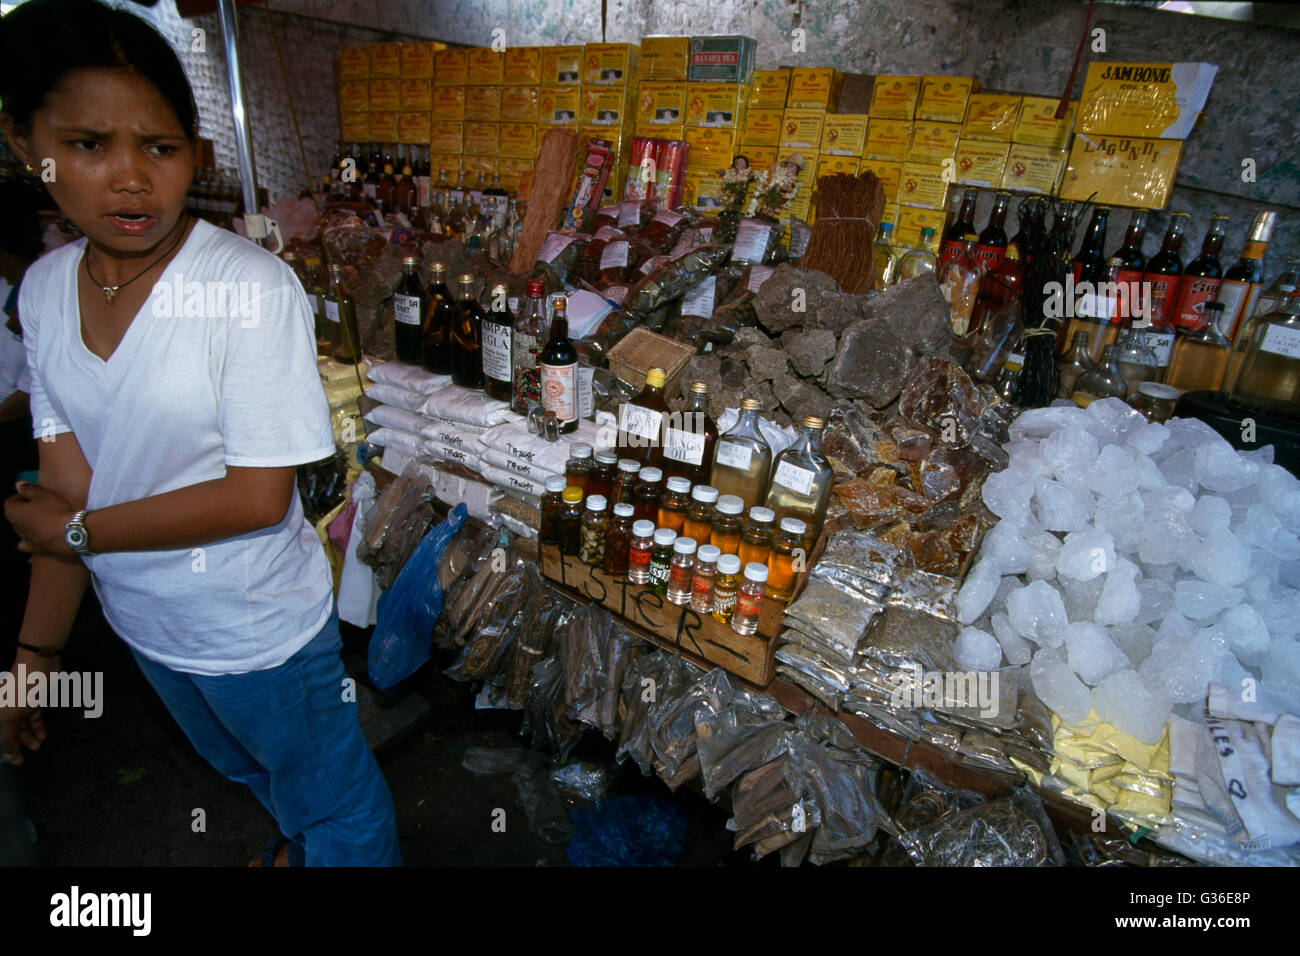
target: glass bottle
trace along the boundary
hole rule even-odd
[[[1199,331],[1205,323],[1205,305],[1214,300],[1221,282],[1223,271],[1219,257],[1226,233],[1227,215],[1214,215],[1203,242],[1200,254],[1185,266],[1178,288],[1177,296],[1172,312],[1172,324],[1176,329],[1193,332]]]
[[[737,496],[728,494],[719,496],[715,507],[709,542],[719,548],[723,554],[738,554],[743,531],[743,520],[744,502]]]
[[[1066,355],[1057,360],[1057,367],[1060,374],[1060,384],[1057,393],[1058,397],[1067,398],[1073,393],[1075,383],[1081,375],[1091,369],[1094,365],[1089,344],[1089,332],[1080,330],[1074,333],[1071,348]]]
[[[1138,394],[1130,403],[1134,409],[1142,413],[1150,422],[1165,423],[1173,415],[1180,393],[1176,387],[1154,382],[1144,382],[1139,387]]]
[[[481,354],[483,311],[474,294],[475,278],[471,273],[464,273],[459,278],[459,292],[454,322],[451,331],[451,351],[452,379],[455,384],[466,388],[479,389],[483,387],[483,368]]]
[[[1220,330],[1224,338],[1234,343],[1245,318],[1255,314],[1255,303],[1262,290],[1263,269],[1262,263],[1276,220],[1276,213],[1271,210],[1257,213],[1239,260],[1225,272],[1216,297],[1224,306],[1224,317],[1225,327]]]
[[[671,477],[666,480],[666,492],[659,501],[656,518],[658,527],[667,527],[679,533],[684,533],[683,529],[689,500],[690,483],[683,477]]]
[[[1107,345],[1103,350],[1099,363],[1078,377],[1069,398],[1084,409],[1095,400],[1108,397],[1127,398],[1127,388],[1116,362],[1116,345]]]
[[[1073,335],[1080,330],[1088,332],[1088,341],[1094,363],[1098,360],[1104,347],[1117,341],[1120,326],[1118,318],[1119,312],[1118,291],[1115,287],[1107,288],[1107,283],[1089,283],[1078,286],[1079,295],[1069,322],[1063,326],[1064,332],[1058,340],[1058,351],[1063,348],[1066,341],[1073,342]],[[1119,260],[1113,258],[1109,263],[1110,275],[1117,275],[1121,267]]]
[[[1116,363],[1124,380],[1129,398],[1137,395],[1140,384],[1147,381],[1154,381],[1158,372],[1155,353],[1145,345],[1141,332],[1131,329],[1125,329],[1120,332],[1116,345]]]
[[[778,518],[795,517],[805,521],[809,538],[815,540],[820,533],[829,501],[831,487],[832,469],[822,451],[821,438],[825,424],[824,420],[815,416],[804,416],[800,431],[793,444],[779,454],[774,464],[771,483],[764,506],[774,511]]]
[[[707,411],[709,387],[705,382],[693,382],[690,386],[687,402],[681,413],[669,413],[664,430],[663,469],[666,476],[685,478],[692,485],[709,483],[718,432],[716,423]]]
[[[578,556],[580,545],[580,526],[583,514],[583,498],[581,489],[566,487],[562,494],[563,507],[561,511],[558,524],[561,550],[563,554]]]
[[[1005,223],[1011,197],[1010,193],[999,192],[995,194],[994,206],[985,229],[980,232],[978,242],[975,247],[975,257],[982,270],[992,269],[1000,263],[1008,246],[1008,238],[1005,228]]]
[[[455,186],[448,190],[449,201],[445,223],[448,237],[462,236],[466,228],[467,198],[464,184],[465,174],[463,170],[458,172]]]
[[[1143,277],[1143,282],[1149,284],[1151,299],[1151,309],[1150,324],[1159,329],[1168,329],[1172,324],[1172,314],[1183,264],[1180,252],[1185,232],[1190,219],[1189,213],[1179,211],[1173,213],[1160,250],[1147,264]]]
[[[552,302],[553,314],[549,338],[538,360],[543,409],[554,413],[562,433],[571,433],[577,429],[579,417],[577,366],[578,354],[568,336],[567,301],[563,296],[555,296]]]
[[[662,492],[662,469],[651,467],[641,467],[633,493],[633,503],[637,518],[647,520],[657,520]]]
[[[608,519],[606,513],[607,502],[602,496],[594,495],[587,498],[580,528],[580,539],[579,558],[582,562],[592,566],[602,565],[603,560]]]
[[[635,584],[647,584],[650,579],[650,568],[653,551],[653,537],[655,530],[653,523],[649,521],[636,521],[632,526],[632,538],[629,550],[628,581]]]
[[[403,259],[403,274],[394,293],[394,328],[396,355],[400,361],[419,366],[422,361],[422,322],[425,312],[425,294],[417,275],[418,257],[406,255]]]
[[[610,498],[615,503],[625,503],[635,505],[634,500],[637,476],[641,466],[635,461],[631,459],[619,459]]]
[[[713,607],[711,612],[715,620],[724,623],[730,623],[735,608],[740,578],[741,563],[738,556],[723,554],[717,560],[717,570],[713,583]]]
[[[396,180],[394,176],[394,164],[391,144],[384,157],[383,174],[377,186],[377,196],[379,209],[386,217],[395,211],[394,196],[396,185]]]
[[[516,322],[511,340],[512,411],[521,414],[527,414],[532,406],[541,402],[541,391],[538,361],[547,333],[546,313],[544,296],[545,284],[542,279],[529,279],[526,285],[526,294]]]
[[[325,297],[326,318],[332,323],[332,355],[335,360],[347,364],[358,364],[361,354],[359,343],[360,336],[353,298],[342,282],[342,264],[333,262],[330,267],[330,284]]]
[[[615,505],[607,528],[602,568],[607,573],[619,579],[628,573],[629,567],[629,556],[631,545],[633,521],[633,513],[630,505]]]
[[[439,171],[438,177],[431,190],[431,209],[436,209],[438,220],[444,220],[450,208],[450,200],[451,184],[448,179],[448,171],[442,167]]]
[[[1132,292],[1140,288],[1146,264],[1146,257],[1142,249],[1149,213],[1143,209],[1135,209],[1132,214],[1121,247],[1112,254],[1111,259],[1119,259],[1121,263],[1116,279]],[[1119,317],[1121,324],[1129,324],[1135,316],[1133,307],[1136,303],[1135,297],[1131,293],[1126,299],[1121,299],[1121,311]]]
[[[691,491],[691,501],[683,525],[683,533],[701,543],[710,543],[716,503],[719,497],[718,489],[710,486],[697,485]]]
[[[1219,331],[1219,326],[1207,324],[1199,330],[1178,336],[1173,347],[1169,364],[1163,382],[1184,391],[1212,390],[1217,391],[1222,388],[1231,348]],[[1222,318],[1223,303],[1206,303],[1204,317],[1215,323]],[[1130,385],[1130,395],[1134,391]]]
[[[592,446],[586,442],[570,443],[570,453],[565,465],[565,475],[568,485],[579,487],[586,494],[603,494],[603,492],[589,490],[588,486],[592,463]]]
[[[715,545],[707,544],[698,547],[692,577],[690,607],[699,614],[711,613],[713,609],[714,582],[717,571],[717,563],[721,555],[720,551]]]
[[[720,436],[716,445],[711,479],[720,494],[733,494],[739,496],[747,507],[759,503],[766,488],[772,459],[772,450],[758,428],[758,413],[761,406],[756,399],[743,399],[738,420],[729,431]]]
[[[560,518],[564,508],[563,492],[567,486],[564,476],[552,476],[546,480],[544,493],[541,500],[539,540],[543,544],[557,545],[560,541]]]
[[[415,221],[415,211],[418,206],[417,199],[417,183],[412,164],[412,156],[405,156],[401,163],[401,174],[394,189],[393,200],[395,210],[405,216],[413,226]]]
[[[974,250],[977,237],[973,232],[967,234],[962,250],[939,267],[938,278],[940,290],[948,304],[954,335],[963,337],[968,331],[977,296],[982,270],[977,261]]]
[[[666,594],[674,545],[678,535],[670,529],[660,528],[653,532],[653,547],[650,560],[648,589],[661,596]]]
[[[1260,321],[1271,316],[1300,316],[1300,292],[1294,290],[1278,309],[1264,315],[1253,316],[1244,322],[1229,356],[1224,382],[1224,391],[1231,391]]]
[[[1245,344],[1240,370],[1230,389],[1230,398],[1240,404],[1293,416],[1300,401],[1300,313],[1293,309],[1300,297],[1300,291],[1292,294],[1286,309],[1258,317]]]
[[[1099,205],[1094,208],[1093,214],[1080,249],[1073,262],[1073,273],[1076,284],[1082,281],[1093,283],[1105,281],[1107,277],[1107,261],[1104,250],[1109,212],[1109,206]]]
[[[1024,331],[1022,317],[1021,301],[1018,295],[1007,296],[998,310],[983,314],[973,335],[971,354],[967,364],[968,371],[978,382],[991,382],[995,380],[1015,352]],[[1013,246],[1006,257],[999,265],[999,269],[1008,264],[1015,264]]]
[[[1032,196],[1023,201],[1018,221],[1018,231],[1010,240],[1020,251],[1023,262],[1028,266],[1033,263],[1038,252],[1038,245],[1045,236],[1046,230],[1045,224],[1046,210],[1045,199]]]
[[[881,222],[874,244],[875,272],[873,280],[873,290],[881,291],[893,284],[897,279],[898,256],[892,241],[893,223]]]
[[[1002,312],[1012,303],[1018,309],[1023,294],[1024,280],[1019,248],[1012,242],[1005,249],[1004,253],[996,265],[984,272],[980,279],[975,305],[971,316],[970,333],[973,337],[981,335],[990,316]]]
[[[691,537],[675,537],[666,590],[666,599],[674,605],[683,606],[690,602],[692,590],[692,580],[696,557],[697,544]]]
[[[452,329],[455,323],[455,304],[450,290],[446,283],[446,265],[441,262],[434,262],[431,267],[432,279],[427,291],[422,336],[422,364],[425,369],[433,374],[449,375],[452,369],[451,360]]]
[[[616,471],[617,458],[612,452],[602,451],[595,454],[595,461],[590,470],[587,480],[587,489],[589,494],[600,494],[609,498],[613,497],[612,493]]]
[[[379,202],[379,193],[380,179],[379,158],[376,145],[372,143],[372,149],[368,157],[367,172],[362,185],[362,200],[372,206],[377,206]]]
[[[775,512],[767,508],[757,506],[750,509],[743,532],[738,554],[743,564],[757,562],[765,565],[771,552],[775,531]]]
[[[765,592],[765,586],[769,572],[765,565],[757,563],[750,563],[744,566],[743,579],[739,586],[731,622],[732,629],[738,634],[747,635],[757,633]]]
[[[905,252],[900,258],[898,270],[900,280],[908,279],[926,273],[934,273],[937,269],[936,257],[930,250],[929,245],[933,240],[935,230],[931,227],[924,227],[922,231],[918,244]]]
[[[977,232],[974,221],[978,196],[978,189],[968,187],[963,190],[962,200],[958,212],[953,221],[942,233],[936,269],[941,270],[948,262],[962,254],[966,249],[966,236]]]
[[[487,310],[483,317],[483,390],[489,397],[506,403],[511,400],[510,381],[510,339],[515,330],[515,317],[510,314],[510,304],[507,298],[508,292],[505,282],[494,282],[492,287]]]
[[[622,403],[619,408],[618,445],[624,457],[636,460],[641,464],[658,467],[663,461],[662,430],[668,410],[663,391],[666,381],[666,372],[659,368],[652,368],[647,372],[644,389],[629,402]]]
[[[807,525],[801,519],[785,518],[780,521],[768,562],[769,576],[767,584],[767,594],[775,600],[788,601],[795,587],[799,571],[807,562],[805,543]]]
[[[1290,257],[1286,261],[1283,269],[1270,287],[1259,296],[1252,316],[1265,314],[1280,309],[1290,295],[1300,284],[1300,259]]]

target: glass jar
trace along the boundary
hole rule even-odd
[[[744,503],[740,497],[735,495],[723,495],[718,498],[711,529],[710,543],[718,546],[723,554],[736,554],[739,548],[743,530],[743,517]]]
[[[1147,381],[1153,381],[1157,374],[1157,359],[1154,351],[1146,346],[1143,334],[1132,329],[1124,329],[1119,334],[1116,347],[1116,364],[1125,383],[1128,396],[1136,396],[1140,383]]]
[[[653,537],[655,530],[653,523],[648,521],[636,521],[632,526],[632,536],[629,549],[628,574],[628,581],[635,584],[648,584],[653,547]]]
[[[674,542],[665,596],[670,603],[681,606],[685,605],[690,601],[692,584],[693,571],[696,559],[697,543],[689,537],[677,537]]]
[[[662,470],[655,467],[642,467],[638,474],[638,479],[633,492],[633,503],[637,520],[657,520],[661,493]]]
[[[1124,399],[1127,395],[1127,388],[1116,362],[1116,345],[1105,345],[1098,364],[1078,378],[1070,397],[1078,406],[1086,408],[1091,402],[1102,398],[1113,397]]]
[[[681,534],[683,530],[689,500],[690,482],[684,477],[669,477],[666,482],[667,488],[666,493],[661,498],[658,506],[657,521],[658,527],[667,527]]]
[[[717,559],[717,571],[713,584],[713,607],[711,612],[715,620],[729,624],[734,611],[740,579],[741,564],[738,556],[724,554]]]
[[[560,547],[563,554],[578,556],[580,543],[580,524],[583,516],[582,491],[575,487],[566,487],[562,495],[563,506],[559,520]]]
[[[612,516],[609,521],[606,533],[602,568],[606,573],[619,578],[628,573],[633,521],[633,508],[629,504],[614,505]]]
[[[1074,332],[1072,343],[1067,354],[1056,362],[1060,376],[1060,384],[1057,393],[1058,397],[1067,398],[1073,393],[1074,386],[1079,377],[1093,367],[1093,363],[1089,347],[1089,334],[1086,330]]]
[[[743,579],[738,588],[731,624],[733,630],[738,634],[747,635],[757,633],[764,598],[765,586],[769,573],[765,565],[754,562],[745,565]]]
[[[542,544],[558,545],[560,541],[559,520],[564,507],[563,493],[566,487],[566,479],[562,476],[553,476],[546,480],[544,493],[541,500],[539,539]]]
[[[1223,321],[1224,307],[1222,302],[1206,302],[1203,307],[1206,321],[1200,329],[1178,336],[1172,348],[1164,383],[1184,391],[1219,390],[1223,384],[1231,347],[1220,331]],[[1137,390],[1130,386],[1130,395]],[[1122,357],[1120,368],[1124,369]]]
[[[1180,393],[1176,387],[1155,382],[1142,382],[1138,388],[1138,393],[1131,401],[1132,407],[1143,414],[1151,422],[1163,423],[1173,416]]]
[[[637,476],[641,466],[637,461],[630,459],[619,459],[611,496],[612,503],[623,503],[634,504],[634,494]]]
[[[766,591],[768,596],[776,600],[788,601],[793,592],[798,574],[796,567],[797,560],[803,558],[801,564],[806,565],[807,556],[805,550],[804,538],[807,531],[805,521],[793,518],[783,518],[780,523],[768,562],[769,573]]]
[[[602,451],[595,454],[595,460],[589,472],[588,479],[587,494],[603,494],[607,499],[611,497],[616,474],[617,458],[614,453]]]
[[[711,613],[713,609],[713,595],[714,581],[717,571],[717,563],[721,555],[720,549],[710,544],[698,547],[692,577],[690,606],[698,613]]]
[[[592,445],[585,443],[572,443],[570,447],[570,455],[565,465],[565,475],[568,485],[578,487],[583,490],[584,494],[599,494],[599,492],[591,492],[588,488],[589,480],[592,464]]]
[[[755,562],[766,565],[772,546],[775,530],[775,512],[767,507],[756,507],[750,509],[743,532],[738,554],[742,562],[742,566]]]
[[[699,542],[710,544],[715,506],[719,496],[718,489],[705,485],[693,487],[691,494],[691,503],[688,508],[683,527],[683,533]]]
[[[603,561],[608,520],[606,513],[606,501],[603,496],[595,495],[587,498],[580,528],[580,536],[579,559],[584,563],[594,566],[601,565]]]
[[[653,543],[650,563],[648,589],[657,594],[665,596],[667,587],[674,546],[677,536],[671,529],[662,528],[654,530]]]

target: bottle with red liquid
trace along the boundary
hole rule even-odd
[[[1111,255],[1110,259],[1119,259],[1121,263],[1117,281],[1125,284],[1131,291],[1136,292],[1143,276],[1147,260],[1142,248],[1149,214],[1146,209],[1138,209],[1133,212],[1121,246]],[[1123,324],[1128,325],[1134,316],[1130,297],[1123,304],[1125,309],[1119,318]]]
[[[1008,239],[1005,227],[1005,221],[1011,197],[1010,193],[998,192],[995,196],[995,204],[985,228],[980,234],[973,253],[985,270],[992,268],[1001,262],[1008,245]]]
[[[1083,281],[1095,283],[1106,281],[1108,274],[1104,249],[1109,212],[1109,206],[1096,206],[1093,215],[1079,252],[1073,261],[1073,271],[1076,284]]]
[[[984,331],[991,316],[1005,310],[1010,304],[1019,302],[1023,295],[1023,271],[1018,247],[1013,243],[1008,245],[1005,257],[981,277],[975,305],[971,318],[970,333],[972,337],[978,337]]]
[[[1184,212],[1174,212],[1160,250],[1147,264],[1142,281],[1150,285],[1151,307],[1150,325],[1159,329],[1168,329],[1172,327],[1173,311],[1183,267],[1181,247],[1191,214]]]
[[[394,164],[390,145],[384,156],[383,174],[378,183],[377,193],[379,208],[383,214],[387,215],[394,211],[394,196],[397,184],[394,175]]]
[[[966,234],[977,234],[974,222],[978,193],[975,188],[966,188],[963,193],[963,197],[956,221],[945,230],[942,236],[936,269],[938,272],[949,261],[962,254],[966,247]]]
[[[1172,323],[1178,331],[1194,332],[1202,330],[1205,323],[1205,305],[1214,300],[1222,280],[1223,270],[1219,256],[1225,237],[1228,217],[1224,215],[1214,215],[1202,245],[1200,255],[1186,265],[1178,289],[1178,293],[1172,313]]]

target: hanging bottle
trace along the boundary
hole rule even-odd
[[[393,295],[395,348],[397,357],[400,361],[416,365],[421,364],[423,352],[422,343],[422,323],[426,310],[426,296],[417,275],[418,260],[417,256],[405,256],[403,260],[403,274]]]
[[[1190,332],[1200,331],[1205,321],[1205,305],[1215,299],[1223,273],[1219,258],[1226,232],[1227,215],[1214,215],[1204,239],[1200,254],[1185,266],[1178,288],[1177,298],[1172,313],[1172,323],[1176,330]]]
[[[760,503],[766,489],[772,460],[772,449],[761,433],[758,424],[760,404],[756,399],[743,399],[739,418],[729,431],[719,437],[716,445],[712,473],[712,486],[721,494],[731,494],[741,498],[746,509]]]
[[[824,419],[814,416],[804,416],[800,430],[793,444],[779,453],[773,465],[771,480],[764,505],[775,513],[777,519],[791,517],[803,520],[807,526],[808,537],[814,541],[820,533],[829,502],[833,472],[822,450],[821,439],[825,424]]]
[[[470,272],[459,276],[459,292],[451,335],[451,373],[453,382],[457,385],[473,389],[483,389],[482,340],[482,325],[484,313],[474,294],[475,278]]]

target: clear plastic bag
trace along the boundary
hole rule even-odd
[[[620,762],[630,757],[646,777],[652,772],[655,756],[650,740],[650,717],[664,702],[676,695],[681,688],[695,681],[702,675],[702,671],[685,662],[680,656],[663,650],[658,650],[633,660],[626,670],[621,690],[624,715],[619,735],[616,759]]]
[[[882,610],[881,604],[842,584],[820,577],[810,577],[802,593],[786,610],[786,618],[799,624],[801,630],[809,634],[823,634],[829,642],[857,649],[873,618]]]
[[[696,753],[696,724],[708,715],[716,713],[732,703],[736,691],[722,668],[714,668],[675,696],[666,700],[651,716],[651,745],[656,756],[655,767],[660,776],[673,790],[699,772],[699,762]]]
[[[549,844],[565,843],[573,829],[558,791],[547,772],[545,758],[535,752],[518,748],[499,749],[495,748],[474,747],[467,749],[463,761],[463,766],[475,774],[489,774],[510,773],[523,805],[530,829]]]
[[[427,480],[416,472],[413,466],[408,466],[404,473],[391,481],[367,513],[362,538],[356,549],[357,559],[375,569],[377,581],[383,589],[390,588],[433,522],[432,489]]]
[[[917,865],[929,867],[978,867],[1011,866],[1033,867],[1063,864],[1063,857],[1049,823],[1045,824],[1021,801],[1009,797],[976,805],[967,809],[950,809],[933,822],[900,834],[899,840]]]
[[[542,585],[532,565],[522,565],[509,573],[490,596],[485,610],[476,629],[457,660],[445,673],[457,680],[486,679],[495,676],[501,668],[507,650],[516,632],[516,618],[530,594],[538,594]]]
[[[570,721],[565,714],[563,683],[563,668],[558,656],[550,656],[534,667],[520,735],[529,735],[532,748],[547,748],[557,755],[558,760],[565,761],[582,736],[582,727]]]

